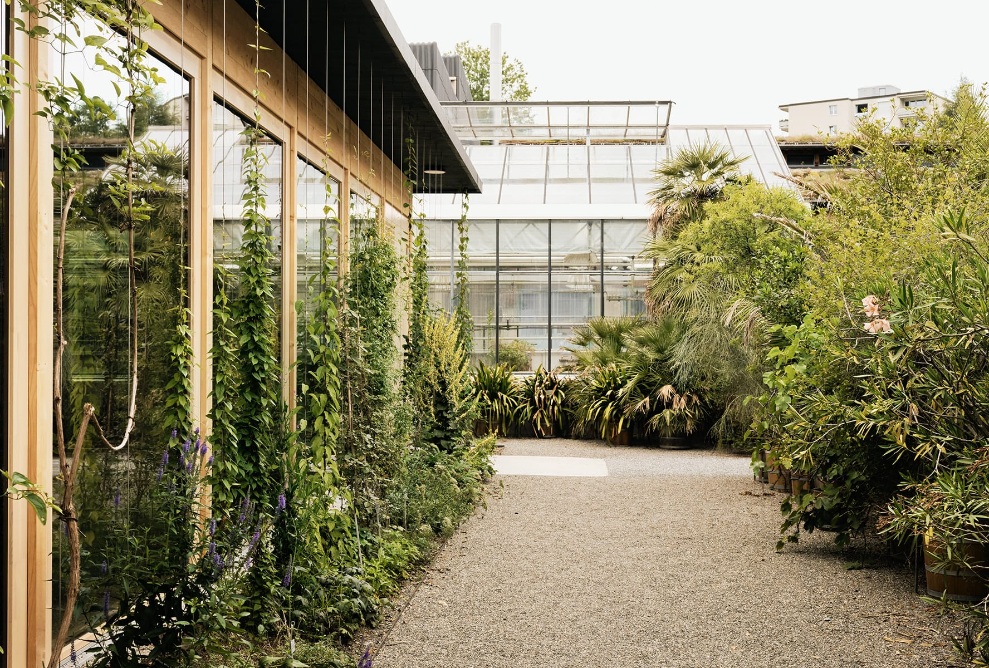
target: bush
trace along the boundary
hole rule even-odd
[[[503,344],[499,347],[497,363],[505,367],[511,372],[524,371],[530,371],[532,362],[531,357],[535,350],[535,346],[526,340],[516,339]]]

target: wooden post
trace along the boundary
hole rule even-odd
[[[15,98],[15,109],[9,130],[9,225],[10,287],[9,298],[8,397],[10,468],[24,474],[51,492],[52,472],[53,257],[51,133],[45,120],[34,114],[44,106],[41,96],[25,87]],[[6,610],[8,668],[37,668],[49,658],[51,637],[51,525],[41,525],[27,503],[17,502],[8,505],[9,541],[6,551],[9,583]],[[23,31],[13,30],[11,37],[11,54],[21,65],[17,76],[27,83],[48,78],[47,46],[29,38]],[[33,25],[35,19],[23,13],[20,18]]]

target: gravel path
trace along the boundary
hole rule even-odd
[[[913,594],[911,571],[888,567],[850,571],[827,533],[803,537],[800,545],[780,555],[773,551],[780,519],[777,495],[763,495],[763,487],[752,481],[747,459],[708,452],[623,448],[564,440],[504,440],[504,454],[604,458],[608,477],[497,476],[485,508],[463,526],[448,542],[398,618],[373,664],[377,668],[665,667],[925,667],[957,665],[941,620]]]

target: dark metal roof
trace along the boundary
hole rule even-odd
[[[403,165],[405,126],[411,125],[416,131],[420,170],[444,170],[443,178],[430,181],[430,192],[480,192],[480,182],[476,172],[398,26],[382,0],[265,0],[259,14],[259,25],[295,61],[396,165]],[[255,13],[255,1],[235,0],[252,17]]]

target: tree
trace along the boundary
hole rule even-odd
[[[682,148],[672,157],[663,162],[654,172],[658,186],[648,193],[654,212],[652,224],[666,235],[670,235],[680,225],[700,218],[703,214],[703,203],[719,198],[722,190],[729,183],[740,180],[739,167],[745,157],[734,157],[730,150],[714,143],[707,142],[699,146]]]
[[[470,88],[472,99],[476,101],[490,101],[490,48],[472,44],[468,41],[456,43],[455,54],[460,56]],[[527,78],[527,72],[523,64],[518,59],[512,58],[506,53],[502,55],[502,99],[512,101],[528,101],[535,92],[535,88],[530,87]]]

